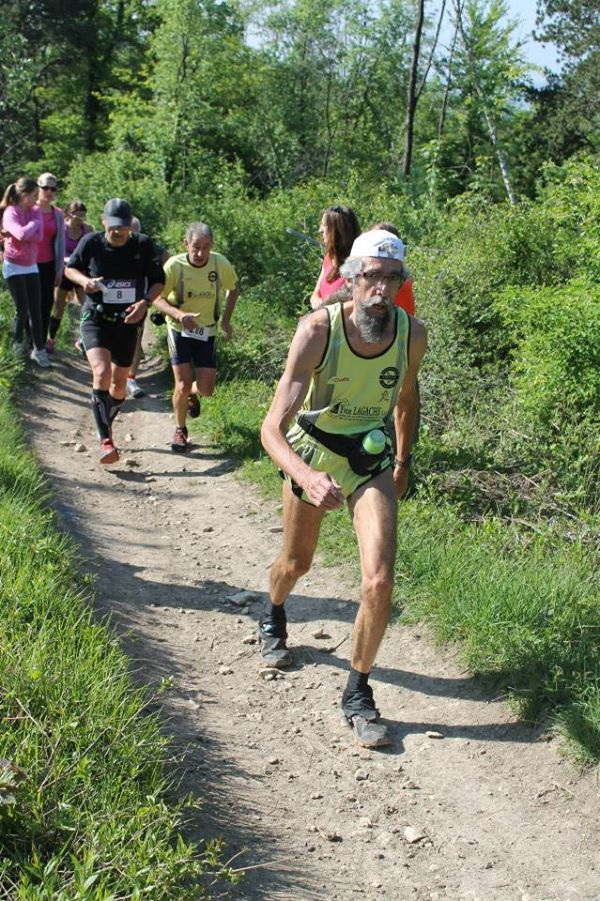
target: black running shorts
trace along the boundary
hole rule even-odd
[[[168,328],[167,333],[170,358],[172,365],[192,364],[197,369],[201,368],[216,369],[216,340],[214,336],[208,337],[204,340],[186,337],[174,329]]]
[[[114,323],[106,322],[95,323],[84,313],[81,320],[80,331],[82,343],[86,352],[92,348],[104,348],[110,351],[112,363],[120,367],[129,367],[132,363],[135,350],[138,332],[138,324],[128,325],[121,322]]]

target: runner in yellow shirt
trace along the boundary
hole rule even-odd
[[[231,317],[239,294],[237,274],[225,256],[213,251],[213,234],[209,225],[197,221],[188,227],[184,241],[186,252],[172,257],[164,264],[165,288],[153,305],[167,317],[168,343],[174,378],[173,406],[176,422],[176,429],[171,442],[172,452],[183,453],[188,449],[187,415],[196,418],[200,413],[200,397],[213,395],[216,381],[216,345],[217,327],[219,323],[225,340],[232,338]],[[225,305],[222,316],[220,310],[224,299]]]

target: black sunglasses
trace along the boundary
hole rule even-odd
[[[56,186],[46,185],[41,185],[43,186],[39,186],[41,190],[46,190],[54,192],[58,191]]]

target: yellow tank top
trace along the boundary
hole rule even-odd
[[[322,360],[313,375],[301,413],[314,425],[327,432],[340,435],[353,435],[383,427],[384,421],[395,406],[407,367],[410,332],[410,318],[402,308],[395,308],[395,332],[388,348],[376,357],[364,357],[356,353],[350,346],[347,339],[341,303],[325,307],[329,317],[329,337]]]

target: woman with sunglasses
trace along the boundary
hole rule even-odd
[[[2,216],[2,236],[4,240],[4,255],[2,272],[15,306],[15,316],[13,328],[13,351],[21,358],[25,352],[25,333],[28,328],[33,344],[31,359],[45,369],[49,364],[42,335],[40,296],[40,284],[37,261],[37,246],[42,237],[42,226],[41,215],[36,205],[39,187],[34,179],[22,177],[8,186],[0,203],[0,212]]]
[[[319,228],[319,232],[326,252],[319,277],[310,301],[312,309],[316,309],[330,302],[334,294],[344,287],[345,283],[339,272],[340,267],[346,259],[354,241],[360,233],[360,226],[356,214],[351,208],[344,206],[334,206],[326,209],[323,214]]]
[[[64,223],[63,213],[54,203],[57,190],[57,179],[52,173],[47,172],[40,175],[37,182],[39,189],[37,206],[41,214],[43,225],[43,236],[38,246],[38,263],[41,291],[42,332],[45,345],[47,339],[50,316],[54,300],[54,289],[60,285],[64,269],[65,246]]]
[[[85,205],[78,199],[69,204],[65,211],[64,217],[65,221],[64,228],[64,256],[65,262],[75,250],[82,238],[93,230],[85,221],[87,211]],[[54,304],[49,322],[47,346],[47,352],[53,353],[55,348],[55,340],[63,317],[67,295],[72,290],[81,305],[84,299],[83,289],[68,279],[63,275],[60,283],[54,290]]]

